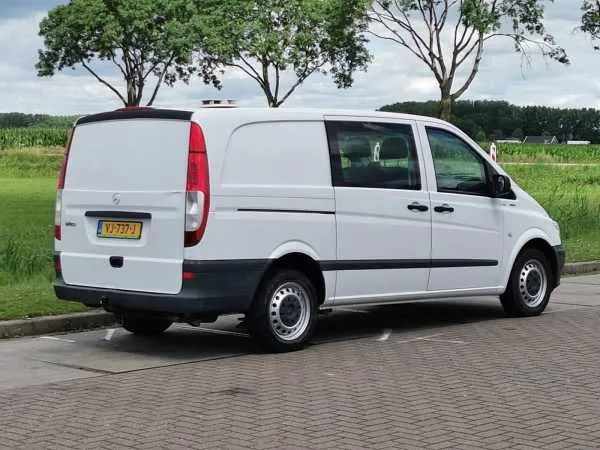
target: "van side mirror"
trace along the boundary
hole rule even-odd
[[[497,197],[500,197],[508,194],[511,190],[511,185],[510,178],[504,175],[498,174],[494,174],[492,178],[492,194]]]

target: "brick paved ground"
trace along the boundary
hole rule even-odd
[[[376,336],[310,346],[302,352],[280,355],[250,355],[118,374],[101,375],[79,380],[0,391],[0,448],[127,448],[294,449],[503,448],[600,448],[600,308],[574,309],[531,319],[505,319],[495,312],[484,319],[466,316],[464,323],[442,326],[444,309],[439,310],[438,325],[409,328],[405,309],[388,308],[372,315],[358,314],[354,320],[372,321],[387,326],[402,324],[386,341],[377,341]]]

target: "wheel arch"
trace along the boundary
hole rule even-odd
[[[515,262],[519,256],[524,251],[528,249],[533,248],[540,250],[546,257],[551,265],[553,280],[553,288],[557,287],[557,282],[560,277],[559,270],[559,263],[555,252],[548,236],[542,230],[536,229],[532,229],[523,235],[515,246],[510,257],[510,263],[507,267],[503,282],[503,286],[507,287]]]
[[[281,254],[276,258],[272,258],[266,268],[254,294],[260,290],[268,279],[276,272],[283,269],[291,269],[299,271],[308,277],[313,284],[317,292],[318,304],[321,305],[325,302],[326,296],[326,286],[324,274],[317,259],[310,255],[301,251],[290,251],[292,252]]]

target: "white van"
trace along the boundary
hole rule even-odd
[[[284,109],[204,108],[194,111],[143,108],[114,111],[82,117],[74,127],[59,180],[55,225],[56,271],[55,292],[60,299],[77,301],[114,312],[128,331],[145,334],[160,333],[176,320],[191,323],[214,321],[221,314],[244,313],[252,335],[273,352],[300,348],[312,335],[318,310],[353,305],[389,304],[418,299],[497,295],[510,315],[527,316],[541,314],[558,284],[565,257],[557,223],[465,134],[448,123],[433,118],[369,111],[323,111]]]

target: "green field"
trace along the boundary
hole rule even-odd
[[[84,310],[79,304],[62,302],[55,299],[51,286],[53,276],[52,257],[54,200],[57,174],[61,160],[60,147],[17,151],[9,150],[0,151],[0,204],[2,208],[0,216],[0,320]],[[600,259],[600,158],[589,161],[599,164],[591,166],[505,165],[506,169],[516,181],[533,195],[560,224],[569,261]]]
[[[504,168],[515,180],[522,187],[538,201],[559,224],[561,228],[561,236],[567,248],[567,256],[569,261],[575,261],[596,260],[600,259],[600,165],[592,166],[566,166],[530,165],[526,166],[510,165]]]
[[[0,129],[0,150],[4,149],[43,146],[64,146],[68,137],[68,128],[10,128],[6,129]]]
[[[51,286],[53,275],[52,247],[53,241],[54,203],[56,179],[38,177],[30,178],[8,177],[4,171],[0,171],[0,203],[2,210],[0,217],[0,320],[84,310],[80,305],[60,302],[55,299]]]
[[[497,154],[499,162],[522,162],[545,163],[595,163],[600,164],[600,145],[590,145],[586,146],[572,145],[544,145],[522,144],[504,144],[502,143],[497,145]],[[482,144],[482,148],[487,151],[489,148],[489,144]]]

